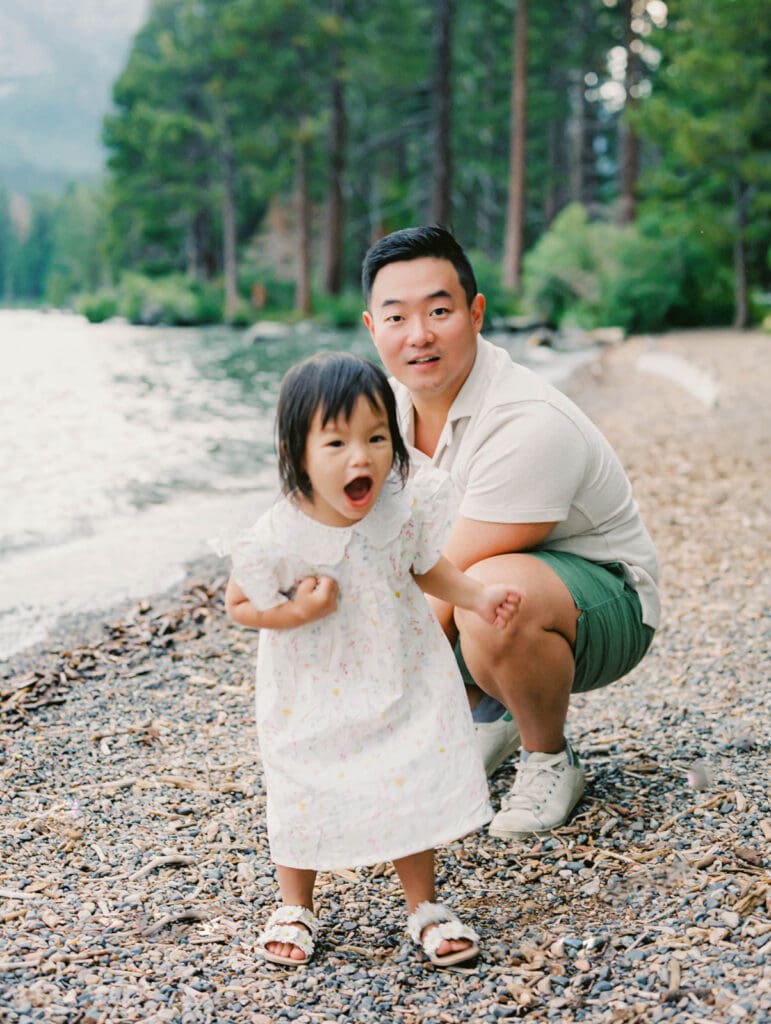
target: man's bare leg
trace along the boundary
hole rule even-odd
[[[485,581],[506,581],[524,595],[517,620],[499,632],[457,608],[455,615],[460,633],[462,650],[468,669],[483,689],[507,707],[519,728],[525,760],[518,771],[514,785],[491,823],[490,832],[495,836],[520,838],[536,832],[543,833],[565,823],[584,791],[584,773],[565,739],[564,728],[575,669],[573,651],[579,613],[565,584],[547,565],[527,555],[513,554],[493,557],[471,568],[468,572]]]
[[[548,566],[527,554],[499,555],[472,566],[467,572],[480,580],[511,583],[523,596],[519,614],[509,626],[502,630],[493,629],[471,613],[456,608],[455,619],[460,632],[463,655],[469,670],[481,688],[503,704],[516,720],[525,750],[555,753],[564,748],[564,729],[574,672],[573,650],[579,613],[565,584]]]

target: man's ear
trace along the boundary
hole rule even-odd
[[[470,308],[472,323],[478,334],[481,331],[484,318],[484,314],[486,303],[485,295],[481,293],[477,293],[471,303]]]
[[[370,313],[367,309],[362,312],[362,319],[365,325],[370,333],[374,339],[374,322]]]

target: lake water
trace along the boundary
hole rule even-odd
[[[374,353],[366,330],[330,331],[301,325],[273,336],[253,339],[249,332],[220,327],[188,329],[144,328],[117,322],[95,325],[70,314],[0,310],[0,659],[46,636],[60,616],[110,607],[122,601],[159,592],[183,578],[189,561],[211,553],[211,539],[228,535],[255,518],[273,499],[276,489],[272,415],[279,382],[287,367],[315,349],[342,348],[372,357]],[[535,349],[536,368],[559,384],[587,354],[572,357]],[[510,334],[499,338],[486,334],[520,359],[527,353],[522,340]]]

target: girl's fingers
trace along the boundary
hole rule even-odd
[[[316,589],[320,596],[327,597],[337,593],[337,585],[336,581],[328,577],[320,577],[317,582]]]

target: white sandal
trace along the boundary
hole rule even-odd
[[[408,918],[407,928],[409,936],[416,944],[421,946],[432,963],[438,966],[447,966],[464,962],[472,959],[479,955],[478,936],[469,926],[463,924],[455,914],[442,904],[425,901],[419,904]],[[443,940],[468,939],[471,944],[466,948],[438,956],[436,950]],[[423,934],[430,925],[434,925],[427,932]]]
[[[257,940],[257,947],[262,956],[268,961],[286,966],[297,967],[306,964],[311,960],[314,950],[314,936],[319,927],[319,920],[310,909],[301,906],[281,905],[273,911]],[[272,942],[288,943],[298,947],[304,954],[304,959],[282,956],[267,949],[267,944]]]

